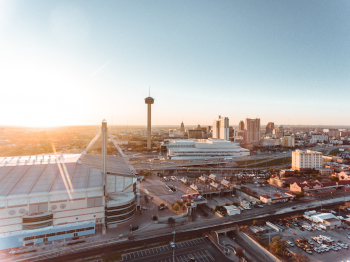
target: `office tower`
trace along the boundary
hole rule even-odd
[[[226,117],[221,117],[220,114],[218,120],[215,120],[214,119],[212,131],[213,129],[213,134],[212,138],[220,139],[229,140],[229,119]]]
[[[260,119],[258,118],[254,119],[246,118],[245,121],[245,134],[244,139],[246,143],[256,143],[260,142],[260,136],[261,138],[260,129]]]
[[[241,131],[244,130],[244,122],[241,120],[239,123],[239,129],[237,130]]]
[[[150,97],[145,98],[145,104],[149,105],[148,106],[147,115],[147,149],[151,149],[151,106],[154,102],[154,100],[153,98],[149,96]]]
[[[180,129],[180,132],[184,133],[185,131],[184,125],[183,121],[182,121]]]
[[[269,122],[266,126],[266,134],[272,134],[272,132],[274,128],[274,122]]]

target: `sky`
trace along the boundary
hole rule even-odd
[[[169,1],[165,0],[153,1],[86,1],[32,1],[0,0],[0,89],[1,93],[0,112],[0,125],[38,126],[85,125],[99,125],[104,118],[112,125],[146,125],[147,107],[144,102],[150,91],[156,102],[152,106],[152,125],[180,125],[182,119],[186,125],[211,125],[218,115],[228,117],[231,125],[237,125],[241,119],[260,117],[262,125],[272,121],[276,124],[345,125],[350,124],[350,1],[300,1],[267,0],[245,1]]]

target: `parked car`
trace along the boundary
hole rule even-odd
[[[310,254],[314,253],[309,249],[304,250],[309,254]]]
[[[292,247],[294,247],[294,244],[290,241],[289,240],[285,242],[290,245]]]
[[[147,207],[143,206],[142,205],[141,209],[146,210],[147,210]]]

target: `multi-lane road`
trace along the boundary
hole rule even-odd
[[[136,170],[145,170],[156,171],[179,170],[194,170],[198,169],[203,170],[214,170],[219,168],[221,170],[232,170],[245,168],[246,167],[237,168],[236,161],[249,161],[256,160],[257,164],[258,162],[267,161],[273,159],[284,158],[292,155],[291,152],[284,153],[269,154],[239,157],[228,159],[210,159],[206,160],[204,159],[182,160],[159,160],[151,162],[146,160],[138,161],[131,161]],[[251,168],[250,166],[246,168]]]
[[[201,262],[227,261],[227,259],[215,246],[211,241],[204,237],[176,243],[175,242],[174,253],[173,255],[173,247],[167,245],[146,249],[125,254],[122,256],[123,260],[121,261],[140,262],[146,261],[151,262],[189,262],[193,257],[196,261]]]
[[[182,239],[186,237],[191,237],[208,232],[237,225],[247,225],[252,223],[253,219],[262,220],[269,220],[291,215],[302,212],[302,210],[307,210],[309,205],[315,201],[311,200],[307,200],[305,201],[279,203],[263,208],[254,208],[243,213],[238,216],[225,217],[213,219],[210,219],[198,222],[188,223],[184,225],[176,227],[167,227],[162,229],[149,231],[150,232],[135,232],[133,236],[128,240],[123,241],[110,239],[103,243],[96,244],[93,242],[86,243],[76,246],[73,253],[68,253],[60,252],[61,256],[53,255],[51,251],[41,251],[40,254],[21,255],[17,256],[17,260],[11,260],[14,261],[48,261],[52,262],[59,261],[74,261],[78,259],[86,259],[92,257],[110,256],[111,254],[134,248],[146,247],[152,244],[168,242],[172,241],[173,237],[173,231],[176,231],[176,239]],[[275,215],[275,213],[283,208],[291,207],[296,206],[298,210],[287,211],[282,214]]]

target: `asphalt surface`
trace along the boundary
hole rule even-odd
[[[206,238],[199,238],[182,242],[176,243],[174,258],[176,262],[184,262],[190,261],[191,258],[195,258],[197,262],[225,261],[229,261],[217,248],[211,241]],[[147,249],[126,254],[122,256],[123,260],[121,261],[142,262],[140,261],[155,262],[173,262],[173,251],[170,245],[163,246]]]
[[[83,260],[88,258],[109,256],[116,252],[121,252],[135,248],[146,248],[152,244],[163,243],[168,243],[173,240],[173,236],[172,232],[176,229],[176,238],[180,240],[181,239],[198,236],[202,234],[221,229],[228,228],[239,225],[250,225],[254,219],[260,220],[256,214],[246,212],[239,216],[218,218],[218,219],[192,223],[182,226],[165,228],[162,230],[153,230],[152,232],[138,233],[140,234],[129,238],[131,240],[118,243],[112,243],[95,246],[88,246],[79,248],[75,246],[76,252],[70,253],[62,253],[58,257],[54,254],[51,258],[49,254],[35,254],[32,256],[21,259],[20,261],[47,261],[54,262]],[[260,219],[269,220],[273,220],[297,214],[304,211],[299,210],[297,211],[287,212],[283,214],[272,215],[261,217]],[[284,205],[275,204],[271,209],[271,213],[274,213]],[[266,213],[270,213],[269,211],[264,208],[260,208],[261,212]],[[292,202],[288,204],[298,205],[299,202]],[[307,209],[308,200],[302,202],[306,202],[305,209]],[[328,206],[334,206],[337,204],[332,204]],[[20,255],[17,260],[20,259]]]

